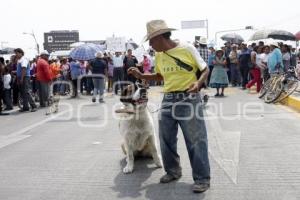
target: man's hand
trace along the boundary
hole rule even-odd
[[[199,82],[197,81],[192,84],[190,86],[187,92],[190,93],[198,93],[200,89]]]
[[[127,70],[128,74],[134,75],[132,76],[136,77],[134,78],[141,79],[143,75],[139,70],[139,69],[135,67],[131,67]]]

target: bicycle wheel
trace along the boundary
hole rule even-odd
[[[280,96],[283,90],[283,84],[281,80],[281,78],[279,78],[275,83],[275,85],[270,88],[265,95],[264,102],[267,103],[271,103],[277,100]]]
[[[283,86],[283,90],[281,96],[274,102],[280,102],[286,98],[294,92],[298,87],[299,81],[294,77],[289,77],[285,82],[284,80]]]
[[[259,93],[258,99],[259,98],[263,98],[269,89],[273,80],[273,78],[271,78],[267,80],[262,87]]]

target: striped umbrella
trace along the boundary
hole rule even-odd
[[[73,49],[70,53],[70,57],[76,60],[79,60],[86,61],[94,59],[96,57],[96,53],[104,50],[101,47],[101,46],[90,43],[88,43],[79,46]]]

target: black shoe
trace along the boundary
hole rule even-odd
[[[99,103],[104,103],[106,102],[102,99],[99,99]]]
[[[204,192],[210,188],[210,184],[208,183],[196,183],[193,185],[193,189],[192,189],[194,193],[202,193]]]
[[[224,97],[224,94],[222,93],[221,92],[220,97]]]
[[[180,175],[174,175],[166,174],[160,178],[160,183],[164,183],[163,184],[172,182],[173,181],[177,180],[181,177],[181,173]]]
[[[24,108],[26,109],[22,108],[24,109],[20,109],[19,112],[28,112],[29,110],[29,108]]]
[[[2,116],[11,115],[8,113],[4,113],[0,112],[0,116]]]
[[[36,112],[37,110],[37,108],[35,107],[30,110],[32,112]]]
[[[5,111],[10,111],[14,109],[12,107],[8,107],[3,110]]]
[[[220,95],[218,92],[216,95],[215,93],[215,97],[219,97]]]
[[[96,98],[92,98],[92,102],[95,103],[96,102]]]

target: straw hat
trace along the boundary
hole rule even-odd
[[[219,47],[216,51],[216,54],[218,54],[219,52],[223,53],[221,54],[224,55],[224,51],[220,48]]]
[[[199,41],[198,40],[199,44],[203,45],[207,45],[207,39],[205,37],[201,37]]]
[[[163,20],[151,20],[153,21],[149,21],[146,26],[147,28],[147,34],[144,38],[144,41],[148,41],[148,40],[152,39],[152,38],[165,33],[176,30],[176,29],[168,27],[165,21]]]

